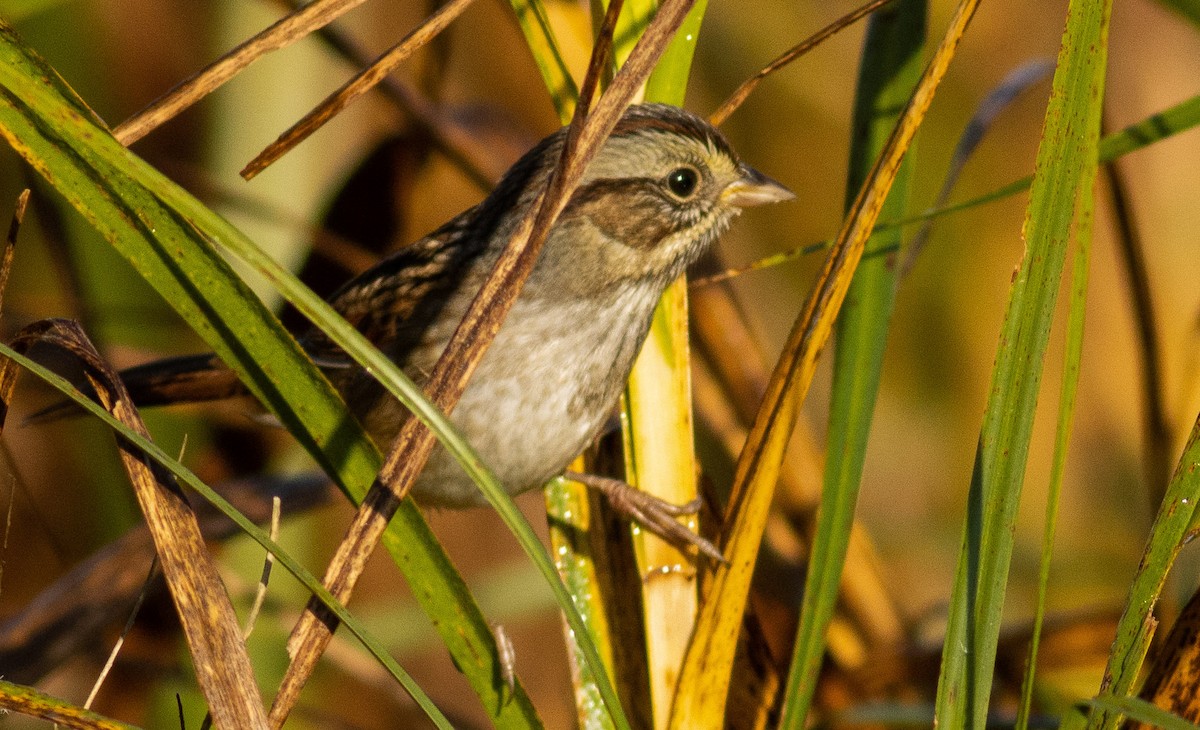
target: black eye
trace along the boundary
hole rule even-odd
[[[674,195],[680,198],[688,198],[695,190],[699,181],[699,174],[695,169],[688,167],[682,167],[670,172],[666,179],[667,186]]]

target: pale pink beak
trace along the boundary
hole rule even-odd
[[[729,205],[741,208],[791,200],[795,198],[795,194],[785,186],[752,168],[742,165],[743,176],[726,187],[721,194],[722,201]]]

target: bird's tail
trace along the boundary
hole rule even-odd
[[[226,399],[248,393],[234,372],[225,366],[214,353],[174,357],[150,362],[121,371],[120,375],[135,405],[142,407],[181,403],[194,403]],[[61,401],[34,413],[25,420],[26,424],[56,420],[76,412],[73,401]]]

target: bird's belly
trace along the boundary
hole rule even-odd
[[[596,435],[613,412],[645,332],[640,323],[615,327],[607,316],[589,318],[562,304],[545,311],[514,312],[510,320],[522,323],[520,327],[503,326],[477,369],[450,418],[511,495],[539,486],[562,471]],[[412,492],[420,502],[441,506],[462,507],[486,503],[480,491],[458,463],[439,444]],[[384,407],[402,408],[397,402]]]
[[[555,388],[544,382],[535,386],[523,378],[490,379],[477,388],[469,387],[451,419],[466,435],[481,458],[510,493],[515,494],[540,485],[563,470],[570,460],[582,451],[603,424],[609,408],[598,408],[572,415],[569,408],[570,389]],[[478,488],[451,456],[439,446],[418,484],[416,496],[426,502],[456,506],[467,506],[484,502]]]

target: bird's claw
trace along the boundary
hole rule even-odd
[[[611,506],[618,512],[678,548],[694,547],[708,557],[720,563],[726,562],[720,551],[713,543],[697,534],[678,522],[675,517],[696,515],[703,504],[699,498],[682,505],[669,502],[636,488],[621,480],[573,471],[567,471],[564,476],[587,486],[596,489],[606,496]]]

